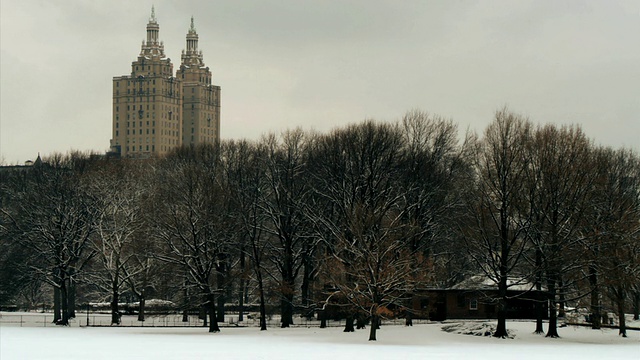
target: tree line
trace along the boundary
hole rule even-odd
[[[369,120],[324,133],[308,132],[296,129],[263,136],[260,140],[225,140],[218,144],[179,148],[164,157],[144,160],[114,159],[75,153],[52,155],[28,169],[3,171],[0,191],[0,303],[53,303],[56,322],[65,326],[75,314],[78,302],[106,300],[111,303],[112,323],[119,324],[121,295],[139,301],[138,318],[144,320],[146,298],[161,298],[179,303],[186,317],[191,309],[200,309],[210,332],[217,332],[227,308],[233,306],[243,321],[246,308],[255,304],[259,310],[261,330],[266,330],[268,313],[280,313],[282,328],[294,324],[294,314],[321,317],[324,326],[326,306],[338,303],[347,320],[345,331],[350,331],[364,318],[370,319],[370,340],[375,340],[380,318],[402,314],[411,320],[411,298],[424,288],[448,288],[471,276],[482,274],[497,284],[497,337],[505,337],[508,289],[524,282],[547,294],[549,306],[547,337],[558,337],[557,318],[566,303],[589,306],[593,328],[599,328],[604,304],[612,305],[619,318],[621,335],[626,335],[624,315],[632,306],[637,318],[640,295],[640,159],[636,151],[598,146],[576,126],[538,125],[506,108],[497,111],[494,118],[482,134],[460,134],[454,121],[416,110],[394,123]],[[540,309],[535,331],[544,333]]]

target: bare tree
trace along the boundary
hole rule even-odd
[[[181,266],[188,277],[188,283],[197,288],[209,315],[209,332],[219,332],[215,301],[218,291],[215,285],[216,275],[220,264],[225,258],[226,240],[226,227],[224,209],[225,196],[219,183],[219,162],[217,146],[200,146],[193,148],[180,148],[164,160],[155,175],[158,180],[155,191],[158,196],[154,202],[154,212],[147,218],[152,224],[154,236],[164,242],[166,250],[158,256],[161,260]]]
[[[245,253],[251,260],[251,265],[258,289],[260,313],[260,330],[267,330],[264,270],[264,259],[268,249],[265,228],[269,219],[261,205],[264,194],[268,192],[268,183],[264,173],[264,168],[266,152],[264,146],[244,141],[224,143],[222,148],[224,169],[227,175],[227,182],[232,204],[231,213],[237,222],[241,261],[242,266]],[[240,292],[241,302],[244,296],[244,283],[241,281]]]
[[[615,151],[609,148],[598,149],[598,178],[595,182],[594,192],[589,213],[595,216],[590,217],[591,237],[588,242],[590,252],[589,273],[593,292],[598,295],[602,286],[615,305],[619,321],[619,334],[626,338],[625,305],[633,296],[634,286],[640,282],[640,247],[639,243],[640,225],[640,158],[632,151],[625,149]],[[600,297],[592,297],[592,320],[598,321],[600,316]]]
[[[303,130],[298,129],[284,132],[279,140],[275,135],[266,136],[262,141],[266,150],[265,157],[265,175],[269,185],[262,197],[261,206],[264,212],[268,216],[269,224],[265,229],[273,240],[269,249],[270,254],[269,259],[277,269],[279,275],[271,277],[278,283],[280,297],[281,319],[281,328],[289,327],[293,322],[295,287],[300,271],[304,264],[303,259],[311,247],[308,243],[311,239],[308,229],[308,225],[304,209],[310,193],[310,188],[305,177],[305,161],[307,141]]]
[[[526,152],[526,145],[531,136],[530,124],[528,120],[504,108],[496,112],[495,119],[485,131],[483,138],[479,145],[474,163],[476,174],[476,191],[468,201],[469,211],[472,225],[463,228],[468,249],[481,271],[498,285],[497,311],[498,321],[496,330],[493,336],[503,338],[507,336],[506,322],[507,312],[507,292],[510,286],[520,284],[527,280],[518,273],[518,268],[526,247],[526,237],[530,221],[524,200],[526,170],[530,164]]]
[[[462,180],[466,179],[470,167],[468,161],[471,139],[469,133],[463,144],[459,147],[457,126],[452,121],[420,111],[416,110],[407,113],[400,123],[403,140],[400,163],[401,181],[400,185],[406,193],[404,202],[406,223],[409,229],[406,240],[408,246],[414,251],[422,250],[421,258],[430,263],[429,271],[430,283],[449,286],[459,272],[453,268],[443,271],[435,271],[436,267],[445,268],[454,261],[462,262],[464,257],[454,253],[461,247],[455,246],[457,232],[450,231],[455,225],[454,219],[459,218],[456,214],[462,211],[461,200],[462,191],[465,187]],[[408,303],[406,314],[406,324],[411,326],[411,307]]]
[[[319,233],[328,248],[328,256],[324,276],[331,281],[331,285],[343,299],[371,318],[371,323],[369,340],[375,340],[380,317],[390,315],[390,304],[401,306],[424,273],[423,262],[423,248],[408,246],[407,239],[413,231],[406,221],[406,194],[400,185],[401,174],[399,167],[401,156],[402,136],[397,126],[368,121],[361,124],[335,131],[326,137],[319,150],[316,177],[316,192],[335,208],[335,216],[325,217],[326,212],[316,214],[315,221],[327,230]]]
[[[53,319],[57,324],[68,325],[69,318],[73,316],[73,290],[78,276],[86,264],[95,254],[89,251],[88,246],[95,229],[95,198],[91,196],[81,184],[81,178],[87,170],[88,160],[86,156],[74,153],[68,156],[56,155],[44,160],[35,170],[24,187],[24,191],[18,194],[17,206],[12,213],[5,213],[10,224],[18,234],[19,241],[32,252],[34,258],[30,263],[31,269],[37,276],[55,289],[55,294],[59,295],[60,313]]]
[[[148,262],[140,261],[137,252],[141,250],[135,242],[140,240],[143,223],[142,208],[142,200],[146,195],[140,180],[142,174],[137,162],[131,162],[124,160],[100,162],[88,180],[88,187],[98,201],[96,205],[99,211],[96,223],[96,239],[92,245],[101,265],[100,269],[90,276],[94,285],[102,288],[111,294],[111,302],[112,324],[120,324],[119,298],[123,285],[132,283],[134,277],[148,269]],[[140,296],[141,304],[140,314],[144,320],[144,298]]]
[[[530,183],[535,189],[530,188],[528,194],[535,194],[529,204],[536,215],[533,232],[537,235],[531,238],[534,246],[540,257],[538,265],[544,275],[550,300],[549,328],[546,337],[558,337],[557,326],[558,311],[556,304],[562,301],[567,289],[573,286],[568,276],[575,273],[580,266],[581,257],[575,255],[579,253],[582,236],[580,232],[593,178],[592,172],[584,170],[590,163],[590,142],[578,127],[566,127],[558,128],[552,125],[547,125],[537,129],[535,133],[531,165],[537,177]]]

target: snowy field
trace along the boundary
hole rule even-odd
[[[0,360],[58,359],[62,360],[99,359],[119,360],[140,359],[166,360],[187,359],[330,359],[490,359],[494,360],[507,359],[640,359],[640,331],[629,331],[626,339],[618,336],[616,329],[593,330],[583,327],[564,327],[559,329],[562,339],[548,339],[531,333],[535,327],[533,322],[509,322],[508,327],[516,337],[508,340],[443,332],[441,323],[422,324],[411,327],[396,325],[383,326],[378,332],[378,342],[368,342],[368,329],[345,334],[340,327],[321,329],[315,327],[283,329],[273,328],[261,333],[256,327],[238,328],[223,328],[221,333],[211,334],[203,328],[184,328],[78,327],[20,327],[10,324],[0,324]]]

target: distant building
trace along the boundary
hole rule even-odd
[[[417,291],[413,299],[412,310],[416,318],[428,318],[435,321],[442,321],[448,319],[492,319],[497,317],[497,306],[499,295],[497,284],[485,276],[479,275],[470,278],[454,286],[444,289],[425,289]],[[541,291],[535,290],[534,284],[510,279],[508,282],[506,315],[508,319],[536,319],[536,303],[541,304],[543,317],[548,319],[548,295],[545,288]]]
[[[180,68],[174,77],[172,61],[165,56],[163,43],[159,39],[159,27],[153,7],[151,17],[147,26],[147,39],[142,44],[141,51],[136,61],[132,62],[131,75],[113,77],[113,109],[111,154],[118,154],[122,157],[145,158],[164,155],[178,146],[218,142],[220,138],[220,87],[211,84],[212,78],[210,69],[204,65],[202,52],[198,50],[198,36],[192,19],[186,38],[186,50],[183,50]]]

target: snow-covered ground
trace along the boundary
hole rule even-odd
[[[583,327],[570,327],[559,328],[561,339],[549,339],[531,333],[535,327],[532,322],[509,322],[508,327],[516,337],[508,340],[479,336],[462,335],[443,331],[440,323],[422,324],[411,327],[384,325],[378,332],[378,342],[368,342],[368,329],[345,334],[340,327],[321,329],[316,327],[283,329],[273,328],[261,333],[256,327],[238,328],[223,328],[221,333],[211,334],[202,328],[59,327],[21,327],[5,323],[0,325],[0,360],[58,359],[62,360],[109,359],[127,360],[132,359],[174,360],[179,359],[324,359],[426,359],[537,359],[638,359],[640,355],[640,331],[629,331],[629,338],[620,338],[615,329],[593,330]]]

